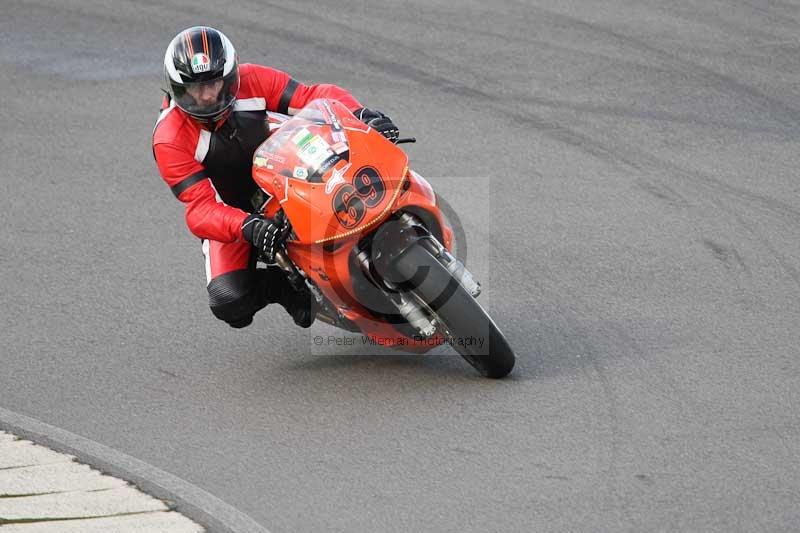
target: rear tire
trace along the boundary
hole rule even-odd
[[[393,262],[393,268],[400,278],[407,280],[411,291],[431,309],[445,326],[450,334],[453,348],[484,376],[492,378],[502,378],[510,373],[515,363],[515,355],[503,334],[479,303],[464,288],[452,275],[418,240]]]

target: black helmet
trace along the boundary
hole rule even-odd
[[[235,101],[239,88],[238,58],[232,43],[223,33],[209,27],[197,26],[186,29],[174,37],[167,48],[164,60],[166,81],[169,94],[177,106],[194,118],[205,123],[212,123],[222,118]]]

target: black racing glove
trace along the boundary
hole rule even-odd
[[[379,111],[369,109],[365,107],[354,111],[356,117],[377,131],[389,140],[395,142],[399,137],[399,130],[389,117]]]
[[[245,220],[241,228],[244,239],[251,243],[258,251],[260,256],[269,263],[273,263],[275,259],[275,254],[280,248],[285,241],[291,231],[291,226],[287,218],[282,217],[273,220],[256,213],[248,216]]]

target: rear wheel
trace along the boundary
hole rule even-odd
[[[515,355],[503,334],[491,318],[481,306],[437,259],[418,241],[412,245],[395,260],[393,268],[401,279],[407,280],[411,292],[430,308],[447,331],[448,340],[456,351],[483,375],[492,378],[502,378],[511,372],[515,363]]]

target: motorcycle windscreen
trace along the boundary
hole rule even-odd
[[[257,184],[280,201],[281,206],[289,217],[299,241],[307,243],[318,243],[349,236],[367,229],[388,212],[392,198],[396,197],[407,166],[407,157],[404,152],[353,116],[347,108],[335,101],[320,99],[312,102],[273,133],[255,152],[253,163],[253,176]]]

